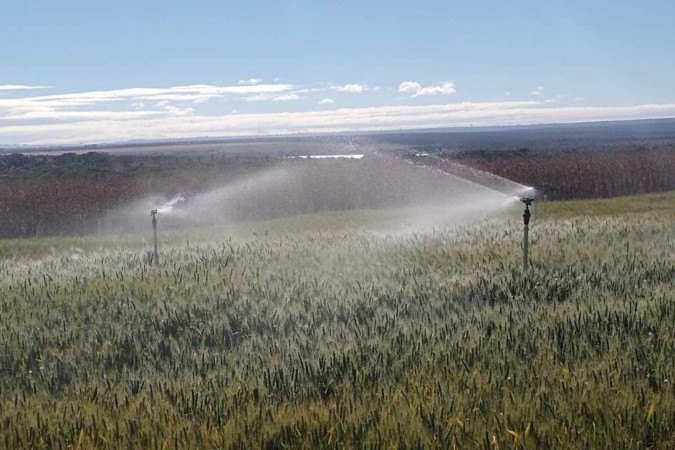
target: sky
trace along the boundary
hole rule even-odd
[[[642,118],[675,117],[675,4],[672,0],[614,1],[404,1],[290,1],[282,2],[177,0],[96,2],[10,0],[0,6],[0,145],[80,144],[141,139],[268,135],[273,134],[545,123]]]

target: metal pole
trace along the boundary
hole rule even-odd
[[[529,254],[529,235],[528,237],[529,231],[529,225],[525,223],[524,227],[524,231],[523,252],[523,266],[525,271],[528,270],[529,257],[528,252]]]
[[[153,260],[155,265],[159,264],[158,246],[157,237],[157,220],[156,218],[157,210],[154,210],[150,212],[150,213],[152,217],[153,235],[154,245]]]
[[[529,222],[531,214],[529,208],[533,200],[534,199],[528,198],[521,198],[521,200],[525,205],[525,209],[523,213],[524,232],[523,243],[523,267],[526,272],[529,266]]]

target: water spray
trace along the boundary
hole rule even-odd
[[[525,271],[528,270],[529,262],[529,222],[531,215],[529,208],[534,200],[534,198],[527,197],[523,197],[519,200],[526,205],[523,214],[524,231],[523,246],[523,267]]]
[[[153,236],[154,244],[153,261],[155,265],[159,264],[158,246],[157,235],[157,221],[156,216],[159,210],[155,209],[150,211],[150,214],[152,217]]]

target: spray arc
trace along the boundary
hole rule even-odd
[[[180,194],[165,202],[152,198],[138,203],[133,214],[150,211],[153,229],[153,252],[147,259],[155,265],[159,265],[158,242],[158,216],[162,216],[163,226],[169,228],[221,225],[247,220],[267,219],[324,210],[377,209],[382,208],[402,210],[402,228],[417,230],[432,230],[439,226],[453,226],[475,218],[489,217],[520,201],[526,203],[524,265],[527,269],[529,244],[527,236],[531,203],[536,193],[535,189],[479,170],[434,158],[429,165],[396,158],[375,155],[357,162],[314,161],[310,163],[290,162],[248,174],[208,191],[196,194],[187,199]]]

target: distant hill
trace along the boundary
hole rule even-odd
[[[675,145],[675,118],[663,119],[635,120],[494,127],[472,127],[421,129],[359,133],[315,134],[299,134],[279,136],[239,138],[201,138],[120,142],[116,143],[66,146],[17,146],[0,148],[0,154],[21,153],[109,152],[113,153],[177,153],[201,151],[208,153],[273,155],[286,154],[347,152],[356,148],[370,147],[379,151],[400,151],[411,148],[434,152],[441,151],[510,150],[523,148],[548,152],[574,152],[635,149],[637,145],[650,148]]]

